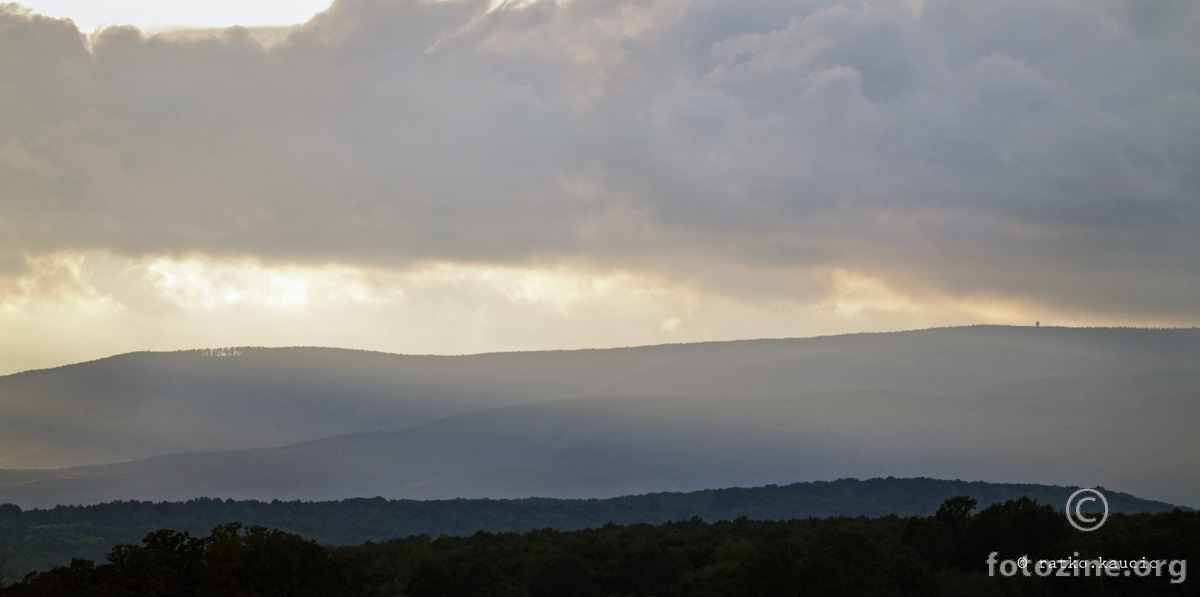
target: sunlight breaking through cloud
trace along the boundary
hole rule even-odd
[[[207,255],[131,257],[104,252],[60,253],[29,260],[23,274],[0,278],[0,327],[14,331],[0,339],[0,374],[61,363],[64,358],[81,360],[134,350],[261,345],[331,345],[393,352],[454,354],[516,350],[576,348],[907,329],[939,324],[1001,323],[1030,324],[1034,319],[1074,324],[1087,323],[1077,315],[1033,304],[992,297],[909,296],[876,277],[840,270],[813,270],[807,274],[823,291],[810,300],[755,297],[627,271],[599,271],[567,266],[526,267],[431,263],[400,270],[334,264],[322,265],[274,264],[247,258],[219,258]]]

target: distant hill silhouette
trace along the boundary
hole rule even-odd
[[[1178,503],[1200,505],[1200,439],[1193,428],[1200,415],[1200,330],[1025,328],[981,326],[883,334],[673,345],[623,349],[424,357],[323,349],[255,349],[233,357],[202,352],[142,353],[0,378],[2,467],[41,470],[0,470],[0,500],[33,507],[127,499],[182,500],[201,495],[261,499],[334,499],[378,495],[393,498],[508,497],[595,497],[846,477],[919,476],[1107,486]],[[64,468],[59,465],[134,460],[122,463]]]

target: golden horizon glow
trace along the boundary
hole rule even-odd
[[[171,350],[241,346],[329,346],[414,354],[462,354],[527,350],[578,349],[670,343],[889,331],[981,323],[1029,325],[1036,319],[1059,325],[1113,325],[1146,324],[1057,311],[1031,303],[987,297],[911,296],[866,273],[831,268],[806,272],[826,291],[816,300],[771,300],[740,297],[644,273],[616,270],[595,271],[579,266],[504,266],[435,262],[401,270],[340,265],[273,264],[254,259],[199,255],[126,257],[103,252],[61,252],[29,259],[26,272],[0,281],[0,375],[142,350]]]

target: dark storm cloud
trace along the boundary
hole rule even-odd
[[[515,263],[573,262],[685,275],[716,287],[738,279],[730,265],[752,271],[837,267],[884,278],[898,288],[1020,298],[1089,311],[1194,318],[1200,310],[1200,6],[1193,2],[1046,1],[814,2],[547,0],[487,12],[488,3],[342,0],[274,46],[262,47],[248,31],[232,29],[210,39],[146,37],[132,29],[109,29],[87,40],[70,24],[6,9],[0,12],[0,260],[10,270],[24,256],[65,249],[253,255],[269,260],[394,264],[433,260]]]

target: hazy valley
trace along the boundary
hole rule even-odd
[[[987,326],[787,340],[763,340],[600,350],[488,354],[456,357],[407,356],[328,349],[245,349],[235,356],[214,356],[215,352],[140,353],[0,378],[0,398],[8,415],[0,423],[0,499],[27,507],[127,499],[184,500],[200,496],[246,499],[441,498],[599,497],[855,477],[923,477],[1106,487],[1177,504],[1200,505],[1200,442],[1193,429],[1200,416],[1200,331],[1188,330],[1021,328]]]

